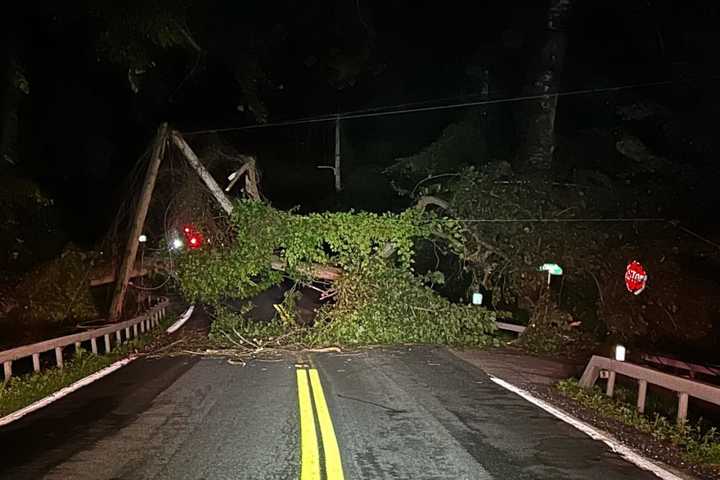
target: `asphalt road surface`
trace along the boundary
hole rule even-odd
[[[473,479],[517,480],[522,479],[649,479],[657,477],[628,463],[602,445],[492,382],[486,374],[440,348],[397,348],[370,350],[355,354],[319,353],[253,361],[244,366],[231,364],[222,359],[176,358],[142,359],[0,430],[0,479],[304,479]]]

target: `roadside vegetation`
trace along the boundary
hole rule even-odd
[[[580,387],[575,379],[561,381],[555,386],[559,392],[584,407],[602,416],[611,418],[663,442],[668,442],[677,447],[686,462],[708,466],[720,473],[720,431],[715,427],[710,427],[701,419],[683,426],[677,425],[667,407],[660,402],[652,402],[649,397],[645,415],[638,413],[634,406],[634,393],[621,387],[616,387],[614,398],[607,397],[598,387],[587,389]]]

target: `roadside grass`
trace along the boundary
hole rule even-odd
[[[157,335],[165,330],[169,324],[175,321],[177,308],[170,305],[166,311],[165,317],[155,329],[116,347],[107,354],[98,355],[81,348],[72,359],[65,361],[63,369],[55,367],[45,369],[38,373],[14,376],[0,385],[0,418],[27,406],[60,390],[85,377],[92,374],[133,353],[143,350]]]
[[[679,448],[685,461],[698,464],[720,466],[720,431],[715,427],[706,426],[701,419],[694,423],[689,423],[683,426],[677,425],[668,412],[667,406],[661,402],[650,403],[646,404],[647,415],[640,414],[632,403],[628,401],[634,394],[627,389],[616,387],[616,395],[611,398],[606,396],[599,387],[588,389],[582,388],[575,379],[559,381],[555,388],[565,396],[574,400],[582,406],[591,410],[602,416],[612,418],[653,437],[658,440],[670,442]]]

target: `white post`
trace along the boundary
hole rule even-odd
[[[684,425],[687,417],[688,405],[689,397],[688,393],[682,392],[678,394],[679,399],[678,400],[678,410],[677,421],[678,425]]]
[[[32,355],[33,367],[33,368],[35,372],[39,372],[40,370],[40,360],[39,353],[35,353]]]
[[[62,348],[60,347],[56,347],[55,350],[56,361],[58,368],[63,368],[63,361]]]
[[[614,393],[614,387],[615,383],[616,375],[615,371],[611,371],[610,370],[609,375],[607,382],[606,395],[610,397],[612,397]]]
[[[637,409],[639,413],[643,414],[645,409],[645,405],[647,392],[647,380],[639,380],[638,390],[637,403]]]

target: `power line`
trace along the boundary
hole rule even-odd
[[[445,104],[433,106],[409,108],[396,108],[399,106],[377,107],[372,109],[352,111],[335,114],[329,114],[320,116],[308,117],[285,121],[236,127],[232,127],[182,132],[185,135],[199,135],[203,134],[250,130],[275,127],[290,126],[330,122],[338,120],[343,120],[407,114],[421,112],[457,109],[480,106],[541,99],[554,96],[561,97],[595,94],[642,88],[648,88],[673,85],[679,82],[673,80],[630,84],[609,87],[582,89],[562,92],[520,96]],[[720,77],[712,77],[706,80],[718,80]]]
[[[597,222],[615,223],[626,222],[664,222],[667,220],[663,218],[651,218],[573,218],[559,219],[537,218],[513,219],[458,219],[458,221],[468,223],[528,223],[532,222],[537,223],[557,223],[580,222],[592,223]]]

